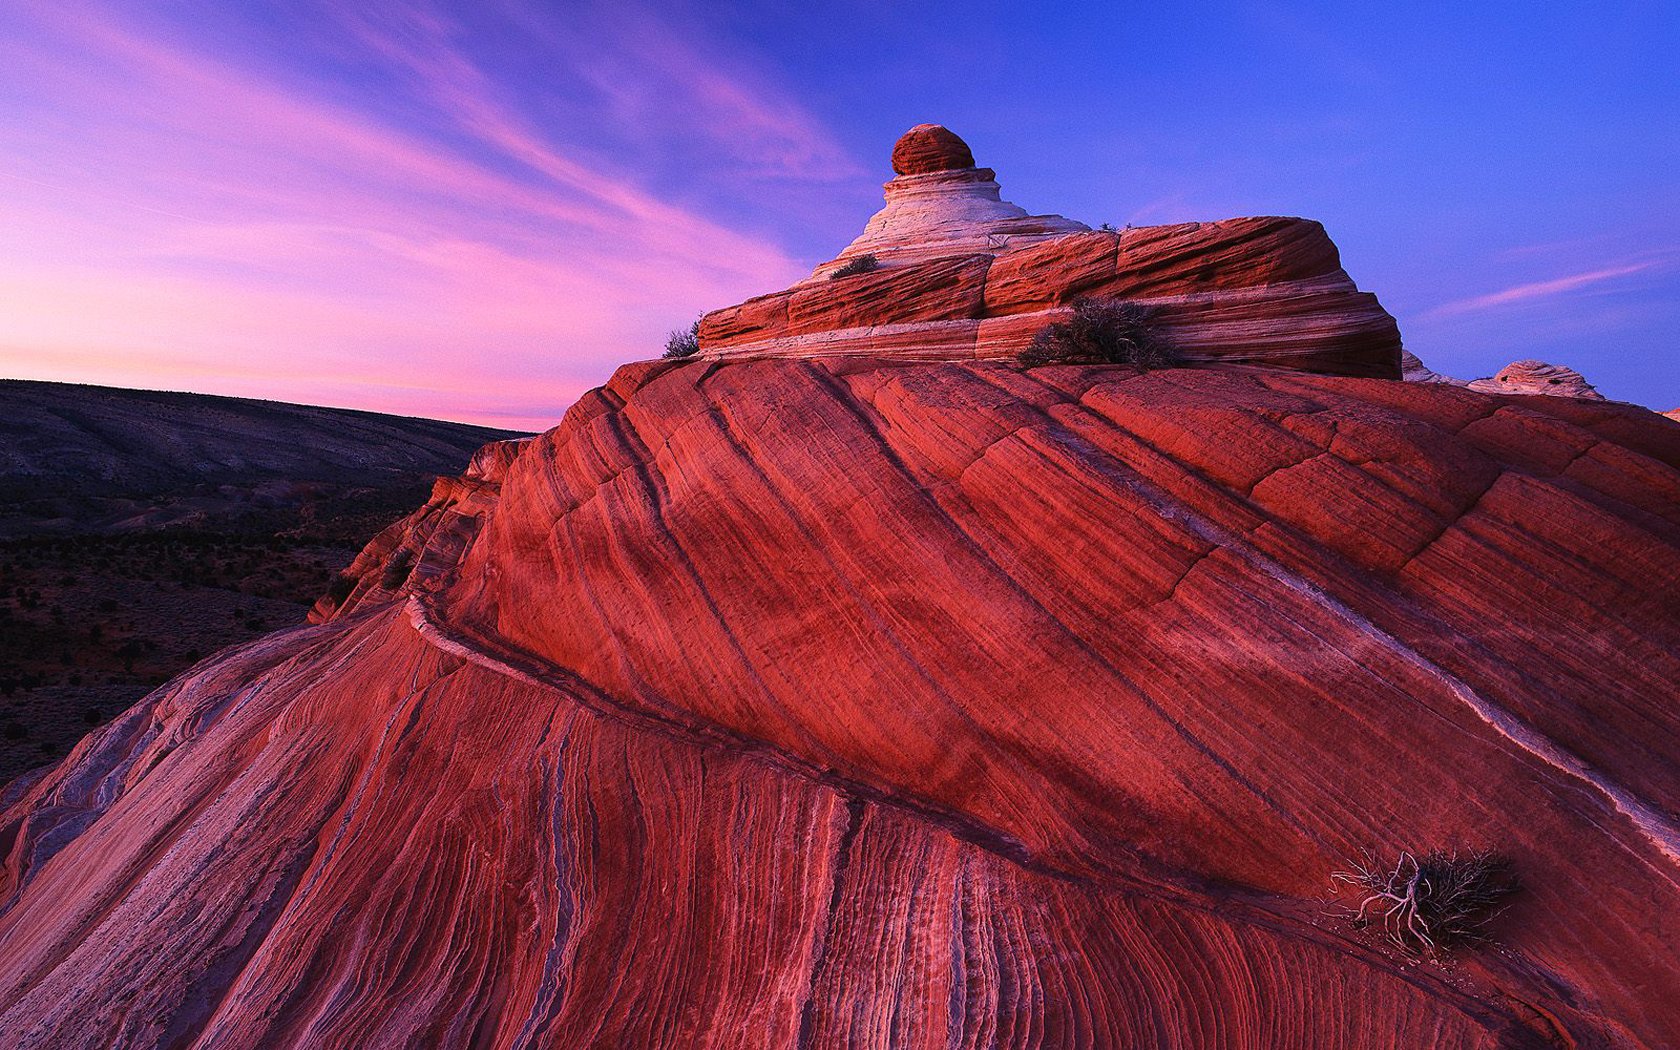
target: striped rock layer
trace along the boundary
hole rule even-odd
[[[1603,396],[1578,372],[1571,368],[1530,359],[1515,361],[1502,369],[1494,377],[1472,381],[1468,385],[1470,389],[1492,393],[1548,395],[1603,400]]]
[[[1041,329],[1066,317],[1071,303],[1080,296],[1128,299],[1148,308],[1161,335],[1190,363],[1258,364],[1322,374],[1399,378],[1401,345],[1397,325],[1372,294],[1360,291],[1342,269],[1336,248],[1318,223],[1303,219],[1266,217],[1108,231],[1062,233],[1017,245],[1008,236],[968,245],[968,253],[907,262],[885,261],[875,271],[836,278],[824,276],[705,315],[699,328],[700,356],[717,359],[850,355],[952,361],[1009,358],[1018,355]]]
[[[1065,318],[1077,297],[1127,298],[1148,309],[1159,336],[1190,363],[1258,364],[1320,374],[1400,378],[1401,342],[1397,326],[1372,294],[1361,292],[1341,267],[1337,249],[1318,222],[1272,216],[1098,232],[1059,215],[1035,216],[1002,199],[992,169],[975,167],[966,143],[939,125],[919,125],[901,138],[892,155],[897,176],[885,185],[885,205],[851,244],[794,287],[709,313],[699,323],[700,356],[718,359],[847,355],[959,361],[1016,357],[1043,328]],[[859,260],[874,261],[873,271],[846,273]]]
[[[1680,427],[1633,406],[1264,370],[1134,370],[836,358],[628,365],[539,439],[499,447],[369,552],[364,575],[407,548],[416,567],[392,586],[364,579],[314,623],[217,656],[155,693],[0,805],[0,1046],[141,1046],[1513,1048],[1679,1046],[1680,791]],[[1481,947],[1420,961],[1351,923],[1330,875],[1366,855],[1481,846],[1508,855],[1525,885]]]

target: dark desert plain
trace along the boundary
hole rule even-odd
[[[1582,10],[1424,4],[1391,13],[1323,4],[885,5],[394,3],[364,10],[310,0],[138,5],[0,0],[0,1044],[0,1048],[1109,1048],[1366,1050],[1680,1047],[1680,419],[1680,128],[1680,10],[1636,2]]]

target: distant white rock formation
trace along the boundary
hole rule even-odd
[[[1410,351],[1402,350],[1401,355],[1402,377],[1405,381],[1414,382],[1445,384],[1459,386],[1466,386],[1468,382],[1435,372],[1422,363],[1420,359]]]
[[[1469,389],[1484,392],[1511,394],[1534,394],[1596,400],[1606,399],[1574,369],[1526,358],[1508,365],[1493,377],[1475,380],[1468,384]]]

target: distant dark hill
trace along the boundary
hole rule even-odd
[[[435,476],[460,474],[478,446],[513,435],[463,424],[256,400],[0,379],[0,783],[63,753],[88,730],[115,716],[156,685],[216,651],[299,621],[370,538],[425,499]]]
[[[180,523],[198,524],[249,511],[298,505],[355,491],[413,484],[418,477],[459,472],[476,447],[514,434],[465,424],[249,399],[0,379],[0,537],[53,532],[108,531]]]

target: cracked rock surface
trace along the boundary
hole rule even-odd
[[[25,1046],[964,1047],[1662,1047],[1680,1045],[1680,841],[1672,802],[1680,794],[1680,426],[1619,403],[1486,395],[1448,386],[1270,371],[945,363],[841,357],[627,365],[541,438],[497,446],[371,547],[344,602],[317,606],[316,622],[225,653],[154,693],[39,780],[13,786],[0,819],[0,1045]],[[1334,918],[1329,874],[1363,852],[1486,846],[1510,856],[1526,886],[1483,947],[1438,964],[1405,956]],[[402,580],[386,572],[397,549],[411,551]]]

